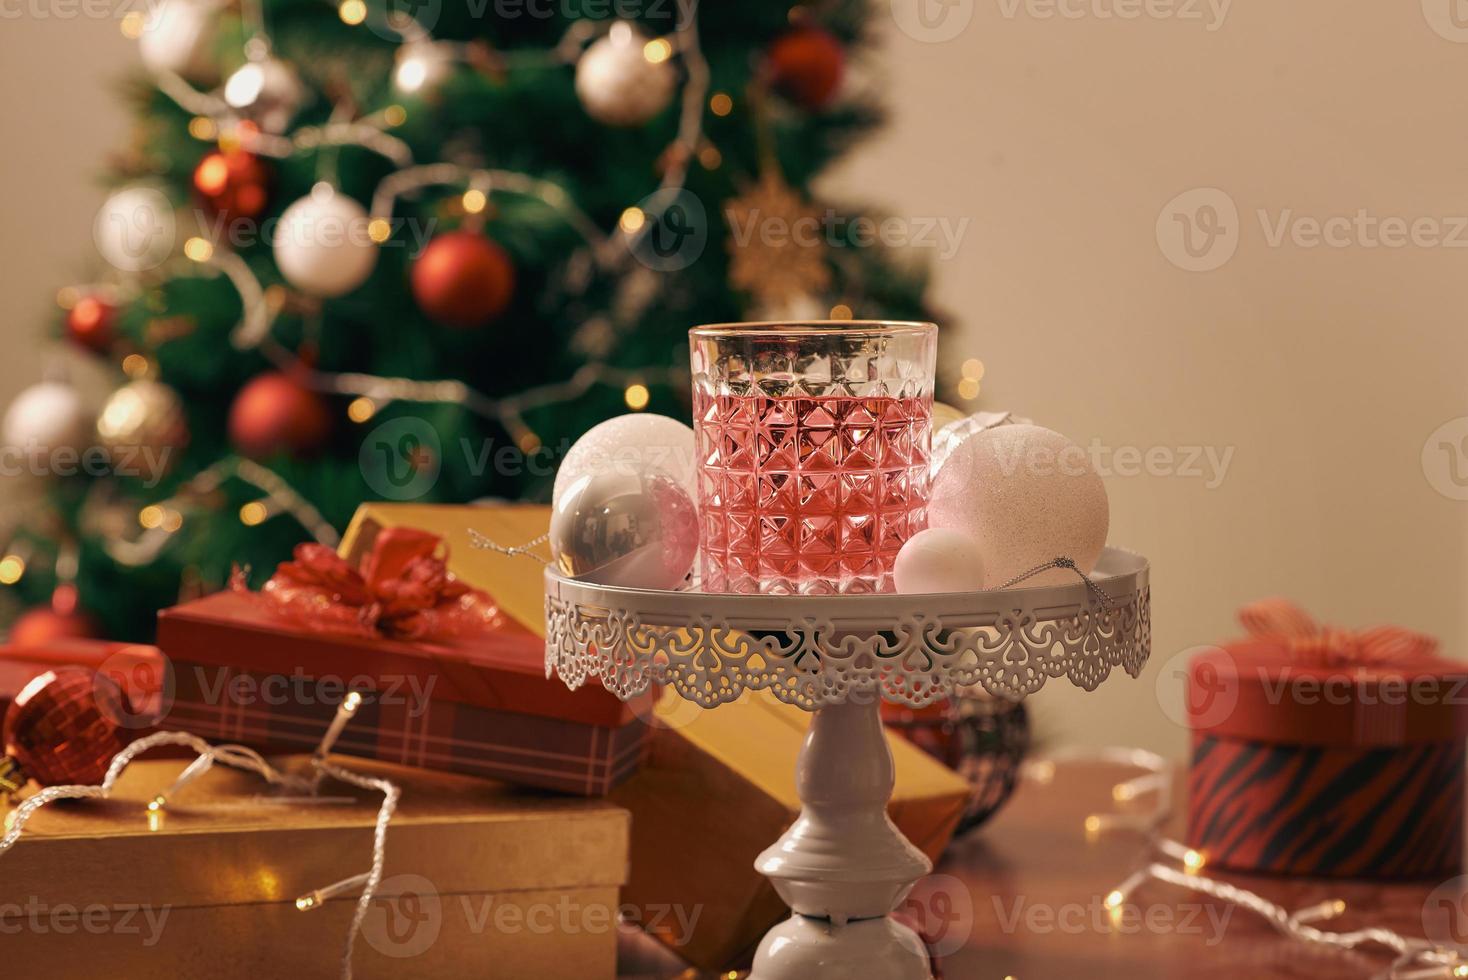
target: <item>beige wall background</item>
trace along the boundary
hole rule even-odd
[[[884,61],[852,82],[882,87],[893,110],[891,126],[827,182],[832,197],[882,203],[898,216],[967,223],[955,255],[934,259],[936,300],[954,315],[944,362],[978,356],[987,367],[976,408],[1018,410],[1105,454],[1172,450],[1179,465],[1194,446],[1229,456],[1221,481],[1177,466],[1109,475],[1113,542],[1145,551],[1153,561],[1154,659],[1139,682],[1118,676],[1092,696],[1054,687],[1033,702],[1042,737],[1051,742],[1135,744],[1181,753],[1179,656],[1235,634],[1234,609],[1258,596],[1290,594],[1323,619],[1348,626],[1394,621],[1438,634],[1455,656],[1468,649],[1468,504],[1454,499],[1448,455],[1428,439],[1442,423],[1468,415],[1468,333],[1463,326],[1468,204],[1468,132],[1461,106],[1468,33],[1448,17],[1450,0],[1392,4],[1175,0],[927,0],[881,4]],[[19,18],[0,24],[0,183],[5,231],[0,264],[0,396],[6,398],[35,375],[45,354],[36,343],[56,285],[84,278],[91,267],[90,220],[101,197],[93,179],[126,132],[111,85],[136,56],[113,20]],[[1179,236],[1189,222],[1200,257],[1190,261]],[[1312,220],[1330,229],[1332,244],[1312,244]],[[1190,272],[1172,260],[1215,266]]]

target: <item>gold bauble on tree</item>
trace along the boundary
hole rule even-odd
[[[187,446],[190,434],[182,399],[173,388],[157,380],[142,378],[128,382],[109,395],[97,420],[97,434],[100,446],[107,451],[113,468],[130,467],[140,470],[136,475],[159,476],[173,465],[175,455]]]

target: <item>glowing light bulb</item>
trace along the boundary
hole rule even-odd
[[[624,398],[626,405],[635,412],[646,408],[650,399],[649,389],[641,383],[635,383],[630,385],[625,389]]]

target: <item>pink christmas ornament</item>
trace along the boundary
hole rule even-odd
[[[964,532],[973,538],[984,561],[984,588],[997,588],[1037,566],[1061,556],[1072,558],[1083,573],[1091,573],[1105,545],[1109,522],[1109,506],[1105,488],[1084,450],[1061,434],[1037,425],[1002,425],[975,433],[955,449],[935,478],[929,509],[929,527]],[[1067,569],[1048,569],[1024,580],[1015,587],[1074,584],[1076,575]]]
[[[984,566],[978,542],[966,532],[943,528],[927,528],[905,542],[896,556],[893,573],[896,592],[907,594],[965,592],[984,589]]]

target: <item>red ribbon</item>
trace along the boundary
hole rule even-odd
[[[1382,626],[1356,631],[1320,625],[1307,613],[1295,604],[1281,597],[1258,601],[1242,608],[1239,613],[1240,622],[1255,638],[1283,642],[1297,661],[1306,665],[1332,667],[1404,665],[1413,661],[1434,659],[1438,649],[1438,640],[1427,635],[1396,626]]]
[[[447,551],[438,535],[408,527],[383,528],[358,570],[328,547],[310,542],[296,546],[292,561],[282,562],[258,595],[277,611],[305,628],[381,636],[397,639],[445,642],[462,639],[503,625],[503,617],[491,596],[458,580],[447,568]],[[235,591],[248,592],[242,573],[237,571],[231,583]]]

